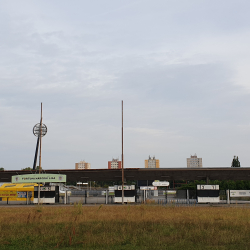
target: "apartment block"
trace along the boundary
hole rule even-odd
[[[122,164],[120,160],[119,162],[119,159],[117,159],[113,158],[112,161],[108,161],[108,169],[121,169],[122,168]]]
[[[160,166],[160,164],[159,159],[155,159],[155,156],[151,157],[149,155],[149,159],[147,160],[145,160],[145,168],[159,168]]]
[[[84,161],[80,161],[79,163],[75,163],[75,169],[79,170],[90,169],[91,168],[91,164]]]
[[[197,158],[197,157],[196,153],[195,155],[191,155],[191,157],[189,158],[187,158],[187,168],[202,168],[202,158]]]

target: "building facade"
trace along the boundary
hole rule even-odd
[[[202,168],[202,158],[197,158],[197,157],[196,153],[195,155],[192,156],[192,154],[190,158],[187,158],[187,168]]]
[[[159,168],[160,166],[159,159],[155,159],[155,155],[154,157],[150,157],[150,155],[148,160],[145,160],[145,168]]]
[[[108,161],[108,169],[121,169],[122,168],[122,164],[120,160],[119,162],[119,159],[117,159],[113,158],[112,161]]]
[[[84,161],[80,161],[79,163],[75,163],[75,169],[79,170],[90,169],[91,168],[91,164]]]

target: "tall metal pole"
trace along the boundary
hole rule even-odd
[[[39,175],[41,172],[41,155],[42,141],[42,102],[41,105],[41,112],[40,127],[40,137],[39,135],[40,139],[40,152],[39,155],[40,153],[39,158]]]
[[[39,136],[40,140],[40,145],[39,160],[39,175],[41,172],[41,156],[42,140],[42,102],[41,105],[41,112],[40,127],[40,132]],[[38,183],[38,205],[40,205],[40,183]]]
[[[39,139],[40,139],[38,135],[37,141],[35,153],[34,161],[33,166],[33,170],[36,170],[37,159],[38,151],[39,143]]]
[[[124,162],[123,147],[123,99],[122,101],[122,204],[124,204]]]

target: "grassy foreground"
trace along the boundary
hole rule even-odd
[[[0,249],[106,249],[212,249],[250,249],[250,208],[202,207],[172,207],[141,205],[135,206],[102,206],[85,207],[78,204],[73,207],[61,207],[51,206],[38,207],[0,208]]]

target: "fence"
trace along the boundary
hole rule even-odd
[[[109,195],[107,190],[103,189],[104,190],[87,190],[71,191],[71,195],[68,198],[67,204],[68,203],[73,203],[92,204],[108,204],[113,203],[113,195]]]
[[[112,192],[108,192],[108,190],[104,189],[100,190],[77,190],[71,191],[71,195],[69,197],[68,195],[67,203],[79,203],[79,202],[83,204],[114,204],[114,193]],[[156,192],[154,191],[156,190],[137,190],[135,199],[137,204],[138,203],[143,203],[147,201],[145,200],[151,200],[155,203],[157,203],[159,198],[160,199],[165,199],[166,197],[166,191],[164,190],[160,190]],[[175,193],[173,194],[167,194],[168,197],[173,198],[175,197]]]
[[[195,199],[158,199],[158,205],[162,205],[175,206],[196,206],[197,202],[197,200]]]
[[[136,203],[149,203],[162,205],[175,206],[182,206],[187,205],[194,206],[197,204],[196,199],[196,190],[137,190],[136,195]],[[66,202],[65,200],[65,196],[60,196],[59,203],[63,204],[67,203],[68,204],[80,203],[85,204],[114,204],[114,192],[109,192],[105,189],[100,189],[96,190],[70,190],[71,194],[66,196]],[[230,200],[227,200],[227,194],[226,190],[220,190],[220,204],[224,204],[228,203],[235,204],[233,203],[241,204],[250,203],[250,197],[244,197],[236,198],[230,197]],[[27,204],[27,201],[12,201],[8,204]],[[0,201],[0,204],[6,205],[7,201]]]

